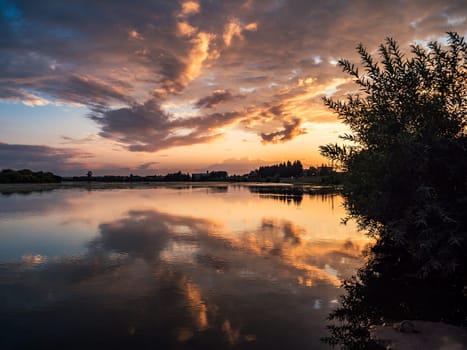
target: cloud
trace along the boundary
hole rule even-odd
[[[197,13],[200,12],[200,4],[196,1],[186,1],[182,3],[182,8],[180,12],[179,16],[184,17],[186,17]]]
[[[121,81],[113,81],[105,82],[93,77],[85,75],[72,74],[68,78],[68,80],[59,85],[49,87],[48,90],[61,99],[66,101],[70,101],[78,103],[82,103],[89,106],[98,105],[106,105],[107,102],[115,101],[120,102],[133,102],[129,95],[132,87]],[[50,84],[57,83],[55,82],[50,82]]]
[[[237,20],[232,20],[226,24],[224,32],[223,37],[224,42],[227,47],[231,45],[232,40],[236,37],[242,38],[242,28],[238,22]]]
[[[85,165],[79,161],[93,156],[91,154],[72,148],[57,148],[39,145],[27,145],[0,143],[0,169],[10,168],[15,169],[29,169],[35,171],[45,170],[55,172],[59,174],[82,172],[86,169]]]
[[[130,151],[144,151],[149,152],[179,146],[210,142],[220,136],[220,128],[232,124],[241,117],[239,113],[234,112],[226,113],[217,113],[187,118],[178,118],[162,110],[160,106],[156,100],[149,100],[142,104],[136,104],[131,107],[105,111],[91,114],[91,118],[101,126],[100,136],[112,139],[126,145]]]
[[[160,82],[160,87],[154,90],[154,96],[161,98],[165,98],[169,94],[178,94],[194,79],[200,74],[204,62],[209,56],[209,49],[211,42],[216,36],[213,34],[202,32],[198,32],[194,37],[189,40],[190,46],[191,46],[185,56],[179,57],[170,56],[166,59],[162,59],[163,65],[162,63],[163,70],[161,71],[165,77]],[[197,30],[191,27],[192,31],[186,32],[189,36]],[[189,29],[182,29],[186,31]],[[171,74],[166,73],[171,72]]]
[[[141,0],[136,7],[126,2],[78,0],[66,6],[51,0],[39,2],[9,2],[1,14],[0,71],[0,99],[32,105],[58,104],[83,105],[94,111],[94,119],[101,128],[101,135],[120,142],[130,150],[152,150],[211,141],[223,133],[220,127],[215,131],[192,126],[183,131],[182,115],[167,116],[159,107],[146,107],[156,99],[158,105],[176,103],[185,106],[195,101],[195,108],[213,108],[225,114],[214,117],[199,115],[190,122],[229,119],[228,125],[235,123],[244,131],[257,133],[261,142],[285,142],[303,133],[299,123],[337,122],[332,114],[324,111],[320,97],[335,90],[339,97],[352,88],[345,82],[337,82],[344,76],[336,66],[329,62],[344,56],[358,62],[355,46],[361,41],[372,53],[387,36],[395,37],[405,52],[415,40],[424,41],[441,37],[448,29],[467,34],[467,9],[462,1],[415,0],[410,2],[399,0],[377,4],[369,0],[356,2],[314,2],[306,0],[288,1],[269,0],[237,2]],[[264,111],[274,105],[283,105],[281,114],[274,117]],[[238,91],[248,92],[243,99],[229,99]],[[205,92],[214,90],[225,91],[225,95],[213,93],[210,101]],[[232,117],[229,113],[243,114],[243,118]],[[160,133],[154,130],[162,126]]]
[[[131,85],[119,80],[113,80],[106,82],[94,77],[87,75],[71,74],[67,76],[57,76],[53,75],[34,79],[23,79],[19,84],[16,80],[4,79],[10,82],[9,87],[0,86],[0,99],[16,101],[20,101],[26,105],[43,105],[51,103],[82,105],[92,108],[98,108],[113,102],[123,104],[132,102],[132,98],[130,97]]]
[[[175,35],[181,37],[185,52],[176,56],[172,54],[167,56],[174,62],[169,62],[163,57],[163,68],[172,68],[172,74],[166,74],[166,70],[164,69],[161,72],[164,77],[160,82],[160,86],[154,90],[154,96],[163,98],[170,94],[179,94],[189,83],[200,75],[203,64],[210,56],[210,47],[216,35],[212,33],[200,30],[196,27],[187,22],[187,17],[200,12],[200,3],[193,1],[187,1],[182,4],[181,9],[176,17],[179,19],[176,23]]]
[[[0,87],[0,98],[8,101],[17,102],[21,102],[25,105],[30,106],[41,106],[49,104],[47,100],[31,93],[18,89],[7,87]]]
[[[231,19],[225,26],[223,37],[224,42],[225,46],[229,47],[232,43],[233,39],[236,37],[241,40],[243,40],[243,31],[255,31],[259,28],[257,23],[250,23],[246,25],[241,24],[238,19]]]
[[[202,98],[197,101],[195,105],[199,108],[212,108],[222,103],[227,102],[235,98],[228,90],[224,90],[220,89],[221,90],[214,90],[212,94],[208,96]]]
[[[140,164],[137,168],[137,170],[145,171],[152,170],[152,166],[159,164],[160,164],[160,162],[154,161],[150,162],[148,162]]]
[[[129,36],[131,39],[140,40],[144,40],[144,39],[140,33],[138,31],[134,30],[130,30],[129,32]]]
[[[184,21],[181,21],[177,23],[177,29],[180,36],[185,37],[190,37],[194,35],[196,32],[197,30],[198,29],[192,26],[188,23]]]
[[[86,136],[81,138],[73,138],[68,136],[62,135],[61,137],[63,141],[60,143],[65,144],[74,144],[78,145],[91,143],[97,140],[98,138],[99,137],[93,134],[90,134]]]
[[[266,133],[261,133],[262,143],[272,143],[285,142],[290,140],[297,136],[301,135],[305,133],[304,129],[300,128],[301,120],[299,119],[295,119],[290,122],[286,122],[280,130],[274,132]]]
[[[188,81],[190,81],[197,77],[200,74],[203,62],[208,58],[209,52],[209,47],[211,42],[215,37],[215,35],[209,33],[201,32],[191,41],[193,45],[188,54],[187,61],[186,60],[187,66],[184,78]]]

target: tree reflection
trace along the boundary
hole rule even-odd
[[[315,186],[290,186],[284,185],[282,186],[247,186],[250,192],[259,194],[263,198],[270,199],[289,204],[294,203],[296,206],[300,206],[305,196],[315,197],[320,196],[323,202],[329,200],[333,201],[333,199],[336,194],[336,188],[327,186],[323,187]]]
[[[282,202],[287,204],[291,204],[292,203],[297,206],[301,206],[299,205],[301,204],[303,199],[303,195],[302,194],[298,195],[286,195],[266,194],[262,194],[261,197],[262,198],[270,199]]]
[[[461,324],[466,321],[465,316],[467,304],[464,275],[453,276],[447,277],[441,272],[426,279],[418,273],[418,267],[409,253],[400,247],[395,247],[388,244],[381,238],[371,249],[366,264],[358,270],[357,275],[345,281],[344,286],[346,293],[341,299],[341,306],[330,314],[330,319],[337,322],[328,326],[331,335],[323,339],[328,343],[335,346],[339,345],[346,349],[365,349],[378,346],[370,336],[370,329],[372,325],[386,323],[390,323],[406,319],[415,320],[443,321],[448,323]]]

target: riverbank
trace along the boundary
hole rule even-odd
[[[79,181],[66,181],[58,183],[30,183],[8,184],[0,184],[0,194],[24,193],[60,190],[76,188],[86,190],[139,189],[146,189],[162,187],[179,188],[184,188],[215,187],[240,186],[248,187],[252,188],[252,192],[263,193],[270,193],[288,195],[296,195],[326,193],[336,193],[341,189],[337,186],[321,185],[302,183],[290,183],[282,182],[278,183],[270,182],[195,182],[120,182],[95,182],[91,181],[87,182]]]

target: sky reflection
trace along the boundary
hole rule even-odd
[[[319,337],[324,334],[324,319],[340,293],[338,286],[340,279],[349,275],[361,264],[360,250],[367,241],[351,227],[337,224],[343,215],[339,197],[333,197],[334,208],[329,198],[304,196],[300,205],[291,205],[254,194],[242,187],[229,187],[220,191],[204,188],[101,191],[86,192],[73,190],[39,194],[52,200],[60,197],[56,207],[48,206],[40,216],[36,215],[38,209],[31,210],[30,202],[10,218],[0,216],[2,251],[0,270],[0,324],[6,335],[0,342],[2,348],[30,347],[33,343],[41,347],[70,347],[70,342],[77,347],[98,347],[97,344],[122,348],[130,346],[147,347],[204,348],[236,347],[243,348],[280,348],[285,346],[320,348]],[[66,242],[60,249],[44,249],[37,240],[26,246],[12,238],[20,229],[26,231],[20,241],[27,241],[35,235],[53,247],[55,241]],[[40,229],[44,218],[48,220],[49,235]],[[26,203],[35,195],[14,199]],[[10,249],[16,253],[16,257],[3,254]]]

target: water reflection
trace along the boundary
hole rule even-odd
[[[276,200],[284,203],[291,204],[293,203],[295,205],[300,206],[301,203],[303,199],[303,195],[284,195],[268,194],[264,194],[260,197]]]
[[[66,203],[65,197],[60,192],[44,191],[37,191],[35,192],[20,192],[4,194],[0,195],[0,217],[10,217],[16,215],[21,215],[21,216],[33,214],[37,215],[44,214],[53,210],[56,208],[62,208]],[[43,194],[47,192],[47,196]]]
[[[365,241],[352,231],[325,237],[313,231],[322,226],[302,225],[312,214],[284,206],[279,216],[270,208],[282,204],[265,198],[257,198],[244,188],[205,192],[205,188],[148,191],[93,192],[90,198],[81,192],[61,191],[61,199],[67,206],[58,205],[53,213],[60,214],[62,234],[82,237],[81,233],[66,232],[78,222],[90,232],[81,241],[83,250],[78,254],[41,254],[40,249],[32,253],[24,251],[20,259],[4,260],[0,267],[0,325],[3,335],[0,339],[0,348],[160,348],[215,349],[228,347],[237,348],[325,348],[318,338],[325,334],[324,320],[341,291],[337,287],[341,278],[350,276],[361,262],[359,253]],[[315,213],[330,211],[326,202],[322,209],[312,198],[304,198],[303,207],[314,203]],[[256,213],[239,209],[250,201],[256,204]],[[29,218],[32,232],[40,217]],[[12,229],[6,220],[1,220],[1,227]],[[178,212],[171,209],[178,198]],[[85,216],[93,216],[85,220],[71,220]],[[95,211],[95,205],[101,205],[102,211]],[[59,208],[75,208],[73,212]],[[215,206],[220,212],[211,211]]]

